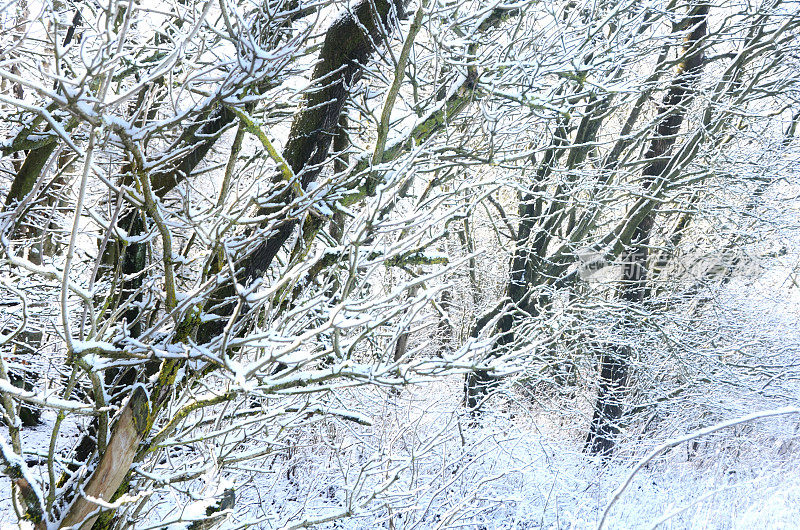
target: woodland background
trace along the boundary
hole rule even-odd
[[[791,0],[590,0],[580,1],[318,0],[10,1],[0,4],[0,318],[1,484],[0,522],[31,528],[382,528],[791,527],[797,521],[800,492],[798,468],[800,192],[800,3]]]

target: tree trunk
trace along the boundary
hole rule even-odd
[[[358,78],[384,32],[392,10],[401,11],[401,5],[392,2],[364,0],[332,24],[327,33],[314,74],[315,80],[326,79],[324,87],[307,95],[302,108],[293,124],[284,157],[305,188],[316,178],[328,156],[332,139],[338,131],[341,111],[349,94],[348,89]],[[162,362],[150,401],[143,392],[134,392],[115,422],[109,444],[88,481],[84,493],[75,499],[63,518],[60,527],[75,525],[82,529],[91,528],[99,514],[98,507],[86,495],[110,501],[121,488],[125,489],[125,479],[135,458],[147,454],[147,447],[140,447],[166,402],[181,361],[170,360]],[[274,257],[294,230],[295,221],[287,221],[269,238],[265,241],[247,261],[245,269],[246,279],[253,279],[266,271]],[[162,177],[163,182],[152,182],[158,194],[163,196],[180,178],[185,178],[190,167],[194,167],[210,148],[213,142],[204,142],[182,165],[182,169],[170,176]],[[232,120],[223,109],[209,121],[207,127],[218,131]],[[204,326],[204,339],[220,328],[218,322]],[[284,198],[287,202],[292,199],[288,191]]]
[[[402,15],[403,5],[397,0],[363,0],[333,22],[326,35],[312,79],[324,84],[317,90],[311,91],[305,96],[302,107],[293,122],[287,144],[282,155],[303,190],[316,180],[329,156],[333,140],[342,133],[342,111],[349,96],[349,88],[359,80],[370,57],[389,30],[387,25],[392,11]],[[297,227],[297,218],[289,218],[279,224],[267,238],[248,256],[242,261],[243,272],[236,282],[245,285],[264,274]],[[222,304],[217,313],[221,318],[204,324],[198,331],[197,341],[203,343],[220,334],[227,323],[226,317],[232,313],[233,303]],[[287,185],[285,190],[275,202],[288,205],[294,198],[294,187]],[[225,299],[230,287],[226,286],[214,297],[221,301]],[[262,208],[259,215],[269,215],[269,209]]]
[[[659,114],[663,116],[645,155],[647,165],[643,171],[642,183],[645,190],[651,190],[661,184],[670,166],[670,155],[687,111],[687,106],[693,96],[692,87],[703,66],[702,42],[707,32],[708,4],[700,4],[692,8],[683,24],[689,32],[684,44],[684,58],[678,67],[678,72],[662,101]],[[595,411],[586,442],[586,448],[590,453],[608,456],[612,453],[619,430],[619,422],[624,412],[624,402],[630,369],[630,347],[613,346],[600,359],[600,388],[595,406]],[[651,209],[635,227],[622,262],[623,272],[618,298],[630,304],[644,304],[649,296],[647,272],[650,239],[655,223],[655,214]],[[628,322],[625,327],[636,325]]]

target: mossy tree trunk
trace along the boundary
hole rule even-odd
[[[334,22],[328,30],[313,77],[321,84],[321,88],[306,95],[302,107],[293,123],[283,156],[305,190],[319,175],[322,165],[328,160],[332,139],[339,133],[341,112],[350,94],[348,88],[359,79],[370,56],[391,30],[388,26],[391,13],[401,14],[402,5],[393,2],[364,0]],[[112,427],[109,444],[87,482],[86,492],[93,497],[109,501],[125,489],[126,477],[133,462],[149,453],[148,437],[156,419],[167,403],[182,360],[165,360],[161,364],[149,397],[143,392],[133,392]],[[161,197],[190,173],[210,149],[219,132],[234,120],[225,107],[220,107],[198,131],[185,134],[202,139],[192,155],[183,159],[175,171],[153,178],[153,187]],[[290,220],[281,225],[245,262],[244,282],[263,274],[297,225]],[[85,496],[76,497],[63,517],[60,527],[75,525],[86,530],[94,525],[101,510]],[[126,259],[134,270],[141,265],[141,252],[130,246],[125,251]],[[211,323],[201,330],[206,338],[219,329]],[[287,203],[293,199],[291,191],[287,191],[283,198]],[[98,526],[105,526],[111,522],[106,517]]]

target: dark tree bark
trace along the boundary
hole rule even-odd
[[[660,185],[670,167],[670,155],[687,112],[687,107],[693,96],[692,88],[702,68],[704,61],[702,42],[707,33],[708,3],[694,6],[683,23],[689,32],[684,44],[684,59],[679,65],[677,74],[662,101],[659,114],[663,117],[659,123],[644,158],[648,162],[642,174],[642,186],[648,191]],[[608,456],[612,453],[619,430],[619,422],[624,413],[624,403],[630,370],[630,347],[609,347],[600,360],[600,386],[594,414],[586,442],[586,448],[590,453]],[[631,304],[644,304],[649,297],[647,270],[650,240],[655,222],[655,212],[650,210],[635,227],[622,261],[623,271],[619,293],[620,299]]]
[[[563,280],[562,275],[566,268],[566,262],[560,263],[547,258],[547,252],[559,226],[568,224],[567,235],[575,228],[574,222],[567,222],[571,216],[569,206],[569,190],[562,186],[556,188],[555,199],[548,205],[541,195],[537,197],[534,192],[545,192],[546,182],[561,159],[567,154],[564,164],[567,169],[578,167],[585,159],[588,153],[587,145],[595,141],[613,96],[608,96],[599,100],[590,101],[586,114],[579,123],[573,141],[568,136],[569,119],[563,115],[559,118],[552,142],[539,163],[535,178],[533,192],[522,198],[519,209],[520,219],[518,228],[514,233],[516,247],[511,266],[505,299],[496,307],[477,321],[472,332],[473,338],[477,336],[491,320],[497,318],[494,334],[495,342],[489,357],[496,356],[499,350],[514,343],[517,339],[514,332],[515,325],[521,318],[535,317],[552,302],[546,294],[534,294],[532,286],[554,285]],[[467,376],[465,385],[466,403],[469,408],[475,408],[497,380],[487,370],[476,370]]]
[[[319,86],[305,96],[302,107],[292,125],[287,143],[282,155],[304,191],[316,179],[329,159],[332,142],[342,134],[342,111],[350,95],[349,88],[359,80],[370,57],[391,31],[388,26],[391,12],[402,17],[403,7],[399,0],[370,1],[364,0],[334,21],[326,35],[313,76]],[[236,281],[244,286],[263,275],[296,229],[300,221],[290,217],[277,226],[241,263],[241,275]],[[197,332],[197,342],[206,342],[222,332],[233,309],[233,303],[223,302],[233,294],[231,285],[225,285],[212,297],[221,303],[216,312],[221,318],[204,324]],[[287,205],[295,198],[293,187],[288,186],[274,202]],[[272,209],[262,208],[260,214],[265,215],[271,213]],[[281,178],[277,175],[274,182],[279,183]]]
[[[283,157],[299,180],[303,191],[315,181],[328,157],[332,142],[340,133],[340,116],[349,95],[349,90],[361,77],[365,66],[375,47],[389,31],[387,24],[392,10],[400,17],[404,8],[399,0],[363,1],[355,5],[352,11],[341,16],[334,22],[326,35],[313,76],[321,86],[306,96],[302,109],[293,123]],[[298,220],[289,220],[284,223],[247,258],[245,265],[244,283],[260,276],[266,271],[297,225]],[[286,203],[292,199],[292,192],[287,190],[282,198]]]
[[[348,87],[358,80],[370,56],[388,33],[388,24],[392,11],[399,15],[402,7],[398,2],[364,0],[332,24],[327,33],[313,77],[325,85],[320,89],[307,95],[303,106],[293,124],[283,157],[298,177],[304,190],[316,178],[327,159],[332,140],[338,133],[341,112],[349,95]],[[182,361],[168,360],[162,362],[149,398],[143,392],[133,393],[113,426],[108,448],[100,457],[98,464],[88,481],[86,491],[96,498],[112,499],[124,488],[131,463],[148,452],[148,446],[140,446],[150,431],[154,421],[167,401]],[[295,227],[295,221],[286,221],[244,263],[245,282],[261,275],[268,267]],[[61,523],[61,527],[85,521],[80,528],[91,528],[97,519],[92,513],[96,506],[81,495],[72,502]],[[153,184],[162,196],[191,170],[209,150],[213,141],[194,150],[195,155],[184,160],[180,169],[160,186]],[[219,115],[208,122],[208,126],[218,131],[233,119],[221,107]],[[203,334],[208,338],[217,326],[205,326]],[[283,198],[287,203],[294,198],[287,190]]]

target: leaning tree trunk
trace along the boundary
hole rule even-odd
[[[320,60],[314,72],[314,79],[325,79],[323,88],[307,95],[302,109],[295,120],[284,154],[285,159],[305,189],[318,175],[321,163],[327,159],[332,139],[338,131],[340,114],[349,95],[348,88],[361,76],[363,69],[383,34],[393,9],[400,10],[400,5],[388,0],[364,0],[355,6],[352,11],[336,20],[329,29],[320,54]],[[160,367],[155,384],[148,397],[144,392],[134,392],[119,415],[106,450],[86,483],[85,490],[92,497],[108,501],[126,489],[126,479],[131,464],[149,452],[148,436],[157,417],[168,401],[181,361],[165,360]],[[245,274],[248,279],[254,278],[266,270],[295,227],[293,222],[288,221],[275,234],[266,240],[246,263]],[[75,525],[79,528],[87,529],[93,526],[100,512],[99,507],[85,495],[80,495],[73,502],[63,517],[60,527]],[[157,192],[175,185],[174,181],[167,180],[163,183],[154,182]],[[212,125],[225,124],[229,116],[221,116]],[[205,333],[208,337],[214,330],[206,327]],[[293,198],[287,194],[287,202]]]
[[[703,66],[703,49],[702,42],[707,32],[708,4],[700,4],[693,8],[683,23],[689,31],[684,43],[684,57],[678,68],[678,72],[663,99],[659,114],[662,118],[645,155],[647,164],[643,172],[642,184],[646,191],[659,185],[670,168],[670,156],[687,111],[687,106],[693,96],[692,88]],[[595,406],[594,414],[586,442],[586,449],[591,453],[607,456],[612,453],[619,430],[619,422],[623,415],[630,369],[631,348],[627,345],[609,347],[600,360],[600,386]],[[622,258],[623,272],[619,293],[620,299],[631,304],[642,304],[648,299],[647,268],[649,243],[655,222],[655,214],[651,209],[634,228],[627,251]]]
[[[369,59],[383,35],[388,34],[387,26],[392,10],[402,17],[403,5],[399,0],[370,1],[366,0],[355,5],[350,12],[335,21],[327,32],[312,79],[321,80],[319,89],[306,94],[301,110],[293,122],[282,157],[291,173],[299,181],[300,189],[305,190],[316,180],[329,156],[333,140],[342,133],[342,112],[349,95],[349,88],[359,80]],[[235,279],[239,283],[245,285],[264,274],[297,227],[299,220],[290,217],[278,225],[269,237],[259,244],[253,252],[243,260],[241,277]],[[201,344],[222,333],[234,305],[223,303],[217,312],[220,318],[205,324],[198,330],[197,339]],[[275,203],[288,204],[294,199],[295,185],[291,182]],[[231,294],[229,284],[214,295],[221,301]],[[269,215],[273,209],[261,207],[259,215]]]

